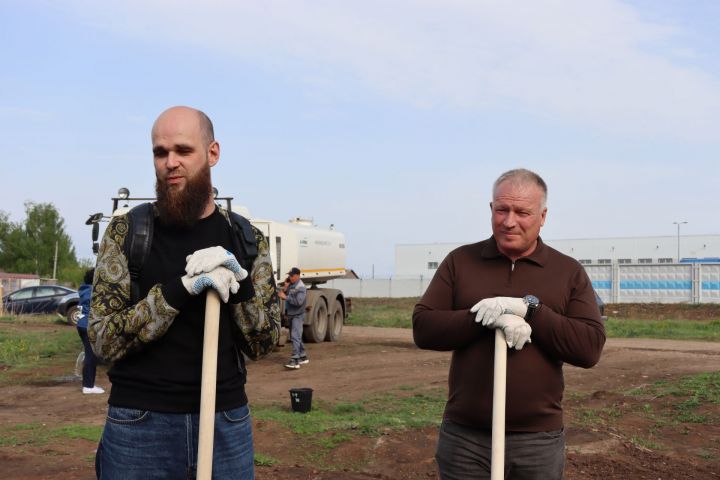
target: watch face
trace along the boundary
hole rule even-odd
[[[538,298],[533,295],[526,295],[524,298],[525,302],[527,303],[529,307],[531,307],[535,308],[539,306],[540,302]]]

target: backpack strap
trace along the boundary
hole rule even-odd
[[[153,236],[154,216],[154,208],[152,203],[143,203],[132,208],[128,213],[128,221],[129,225],[128,232],[124,246],[124,252],[127,259],[131,282],[131,303],[135,303],[140,299],[139,286],[139,278],[143,267],[149,255]]]
[[[252,226],[249,220],[242,216],[232,211],[228,211],[229,216],[233,231],[233,242],[236,258],[243,268],[249,273],[251,273],[254,262],[258,255],[258,249],[257,240]],[[240,282],[240,287],[238,292],[240,301],[247,301],[255,296],[255,291],[251,276],[249,275],[246,279]]]
[[[241,215],[231,211],[229,213],[234,233],[234,239],[235,247],[241,258],[238,259],[242,266],[249,272],[251,267],[258,255],[258,249],[256,237],[250,221]]]
[[[154,215],[154,205],[148,202],[136,206],[128,212],[128,232],[124,246],[124,252],[128,262],[128,266],[131,282],[131,303],[136,303],[140,299],[139,278],[145,263],[149,255],[153,237]],[[234,247],[240,264],[250,273],[254,262],[258,255],[258,246],[254,231],[249,220],[234,212],[228,212],[230,216],[232,227],[234,233],[233,238]],[[254,289],[251,281],[242,281],[241,286],[243,300],[250,298],[254,295]]]

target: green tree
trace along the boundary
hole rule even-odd
[[[20,223],[10,222],[8,214],[0,211],[0,269],[10,272],[21,273],[33,273],[45,278],[52,277],[54,265],[56,244],[57,244],[57,270],[59,279],[63,280],[62,273],[77,270],[78,264],[74,247],[70,238],[65,231],[64,221],[52,203],[40,203],[29,202],[25,203],[26,217],[25,221]]]

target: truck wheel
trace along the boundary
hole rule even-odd
[[[74,305],[68,309],[66,317],[69,325],[76,326],[79,320],[82,315],[82,308],[78,305]]]
[[[310,324],[304,326],[303,335],[304,341],[310,343],[319,343],[324,340],[327,332],[328,324],[328,316],[327,307],[324,298],[317,298],[314,303],[310,315]]]
[[[325,340],[331,342],[339,340],[342,332],[344,318],[342,306],[341,302],[339,300],[335,300],[332,312],[328,320],[328,326]]]

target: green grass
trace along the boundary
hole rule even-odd
[[[614,407],[593,408],[579,407],[575,409],[574,423],[579,426],[590,428],[595,428],[611,424],[614,420],[623,416],[622,410]]]
[[[684,377],[675,382],[659,381],[651,385],[632,390],[627,394],[635,396],[647,396],[653,398],[676,398],[677,400],[674,404],[674,410],[671,415],[673,421],[689,424],[693,423],[702,424],[720,424],[720,419],[698,411],[707,405],[720,405],[720,371],[703,373]]]
[[[632,436],[631,441],[633,445],[641,447],[647,450],[662,450],[666,448],[658,443],[656,443],[649,439],[638,436]]]
[[[46,325],[51,324],[69,326],[65,319],[57,315],[0,315],[0,324],[4,323],[13,324],[42,325]]]
[[[349,439],[351,435],[358,434],[376,436],[389,429],[419,428],[431,425],[439,425],[446,400],[444,391],[438,390],[427,393],[397,394],[392,393],[375,395],[358,402],[332,404],[314,399],[312,411],[304,414],[290,411],[287,407],[275,405],[254,405],[252,414],[256,419],[273,421],[282,425],[297,434],[311,437],[330,432],[336,432],[336,438],[328,441],[332,444],[341,443]],[[337,437],[340,433],[344,436]]]
[[[624,320],[609,318],[605,325],[608,337],[621,338],[651,338],[666,339],[720,341],[720,320],[703,321],[695,320]]]
[[[261,466],[268,467],[273,466],[281,462],[280,461],[270,456],[259,453],[254,453],[254,464],[257,466]]]
[[[60,442],[64,439],[83,439],[94,442],[99,441],[103,428],[102,426],[97,426],[81,424],[71,424],[56,428],[48,428],[45,424],[35,423],[28,424],[19,424],[7,427],[0,428],[0,446],[16,446],[20,445],[31,446],[44,446],[51,442],[56,443]]]
[[[720,341],[720,319],[706,320],[708,321],[679,319],[656,320],[617,319],[611,317],[605,324],[607,335],[612,338],[647,338],[691,340]],[[353,298],[353,310],[348,320],[348,325],[365,326],[412,328],[412,311],[419,298]],[[688,309],[689,314],[693,313],[693,309]]]
[[[0,328],[0,381],[0,385],[7,384],[11,378],[16,378],[16,374],[20,374],[25,377],[25,381],[37,381],[42,379],[42,368],[60,363],[71,365],[75,357],[82,348],[81,342],[76,329],[65,325],[59,325],[50,329],[37,330],[7,329]],[[45,323],[51,323],[47,318]]]
[[[414,306],[418,300],[417,298],[352,298],[353,309],[348,319],[348,325],[383,327],[412,328],[412,313]]]
[[[644,425],[642,433],[627,434],[626,439],[639,448],[649,450],[665,450],[670,447],[666,442],[666,429],[683,434],[691,434],[694,424],[714,427],[720,424],[720,417],[717,413],[720,402],[720,371],[686,376],[670,382],[665,380],[621,393],[625,398],[621,398],[610,406],[595,408],[584,406],[586,394],[575,395],[572,399],[576,405],[567,409],[570,424],[576,428],[615,432],[622,435],[623,429],[619,427],[618,419],[625,418],[622,424],[629,425],[639,424]]]
[[[287,406],[253,404],[253,415],[256,419],[276,423],[290,430],[299,439],[291,440],[303,446],[302,456],[306,462],[324,470],[338,470],[349,469],[355,472],[365,460],[341,458],[333,455],[334,450],[358,436],[376,437],[394,430],[401,430],[439,425],[446,400],[444,389],[418,392],[419,387],[412,387],[405,385],[395,393],[376,394],[357,402],[342,402],[334,404],[313,398],[312,411],[305,413],[292,412]]]

